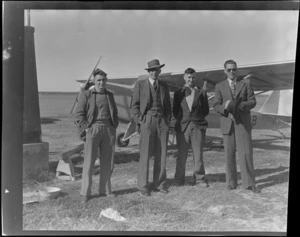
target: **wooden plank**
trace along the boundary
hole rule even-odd
[[[58,179],[65,180],[70,180],[74,181],[76,180],[76,176],[75,171],[73,160],[73,158],[75,163],[76,163],[75,159],[79,158],[75,154],[79,153],[80,152],[84,149],[84,143],[83,143],[81,144],[80,144],[75,147],[69,147],[65,149],[64,150],[60,155],[60,159],[58,163],[58,165],[56,169],[56,176]],[[96,159],[95,165],[94,174],[99,173],[100,169],[99,165],[99,159]],[[99,158],[99,151],[98,149],[98,155],[97,155]],[[75,166],[78,167],[78,166],[79,165]]]
[[[66,162],[69,162],[72,155],[81,151],[84,149],[84,143],[83,143],[81,144],[80,144],[75,147],[71,148],[69,147],[64,150],[60,155],[60,159],[62,159]]]
[[[36,190],[35,192],[31,192],[23,193],[23,204],[34,203],[39,202],[40,200],[39,194]]]
[[[72,155],[73,155],[80,152],[84,149],[84,143],[82,143],[74,147],[69,147],[65,149],[64,150],[60,155],[60,159],[56,170],[56,177],[59,179],[66,180],[70,180],[74,181],[76,180],[74,166],[72,160]]]

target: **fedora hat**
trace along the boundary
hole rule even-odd
[[[159,60],[155,59],[148,62],[148,68],[145,68],[145,70],[149,70],[155,68],[162,68],[162,67],[166,65],[164,64],[160,65],[160,64]]]

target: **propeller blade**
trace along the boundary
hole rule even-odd
[[[95,66],[90,75],[88,79],[85,83],[83,89],[80,89],[80,90],[75,100],[71,110],[70,112],[72,115],[77,104],[80,93],[85,90],[89,89],[89,82],[91,78],[99,63],[102,57],[103,56],[100,56]]]

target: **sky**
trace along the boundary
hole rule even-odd
[[[165,64],[161,72],[182,72],[190,66],[196,70],[220,68],[227,59],[234,59],[239,65],[243,65],[274,62],[290,60],[295,60],[296,50],[299,10],[281,11],[246,11],[196,10],[192,11],[186,10],[30,10],[30,25],[36,29],[34,35],[38,85],[38,91],[51,91],[78,92],[80,88],[77,80],[88,79],[100,56],[102,57],[98,67],[106,72],[109,78],[136,76],[148,73],[144,70],[151,59],[159,59],[161,64]]]

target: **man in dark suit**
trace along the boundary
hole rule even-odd
[[[80,95],[77,107],[75,113],[75,123],[79,130],[81,138],[85,141],[84,146],[84,162],[82,176],[81,194],[83,203],[87,202],[91,197],[91,190],[93,169],[98,153],[98,148],[100,151],[100,171],[99,194],[101,196],[113,196],[111,189],[111,176],[114,166],[114,154],[116,135],[116,130],[119,124],[118,117],[118,112],[114,98],[113,93],[105,88],[107,79],[107,75],[103,70],[96,69],[93,75],[94,79],[95,87],[91,89],[83,91]]]
[[[149,77],[143,80],[138,80],[134,87],[130,113],[135,122],[140,129],[140,155],[137,181],[137,185],[142,195],[149,196],[151,189],[165,194],[169,192],[166,185],[166,166],[167,146],[169,125],[171,118],[171,107],[169,91],[167,84],[159,80],[159,75],[164,64],[160,65],[159,60],[155,59],[147,63],[149,67],[145,69],[149,72]],[[148,185],[149,158],[154,155],[153,182],[152,186]]]
[[[254,93],[249,79],[239,79],[237,76],[237,66],[236,62],[232,60],[229,60],[224,63],[224,71],[226,75],[226,79],[216,85],[215,89],[214,106],[215,109],[221,116],[220,120],[221,124],[221,131],[223,135],[226,158],[226,177],[227,189],[230,190],[236,189],[237,185],[236,149],[237,148],[242,180],[244,188],[250,190],[255,193],[261,192],[255,187],[255,178],[253,160],[253,153],[251,133],[252,128],[250,110],[255,107],[256,101]]]
[[[198,186],[207,187],[209,183],[205,179],[205,169],[203,159],[203,147],[205,138],[205,134],[208,123],[205,119],[209,112],[209,108],[206,90],[202,90],[196,87],[195,86],[195,70],[191,68],[185,69],[184,79],[186,83],[182,89],[180,89],[174,93],[173,108],[173,113],[176,120],[175,126],[178,150],[178,155],[176,164],[175,181],[175,185],[180,186],[184,185],[185,179],[185,171],[186,161],[188,153],[189,145],[191,142],[194,162],[194,171],[193,173],[194,181]]]

